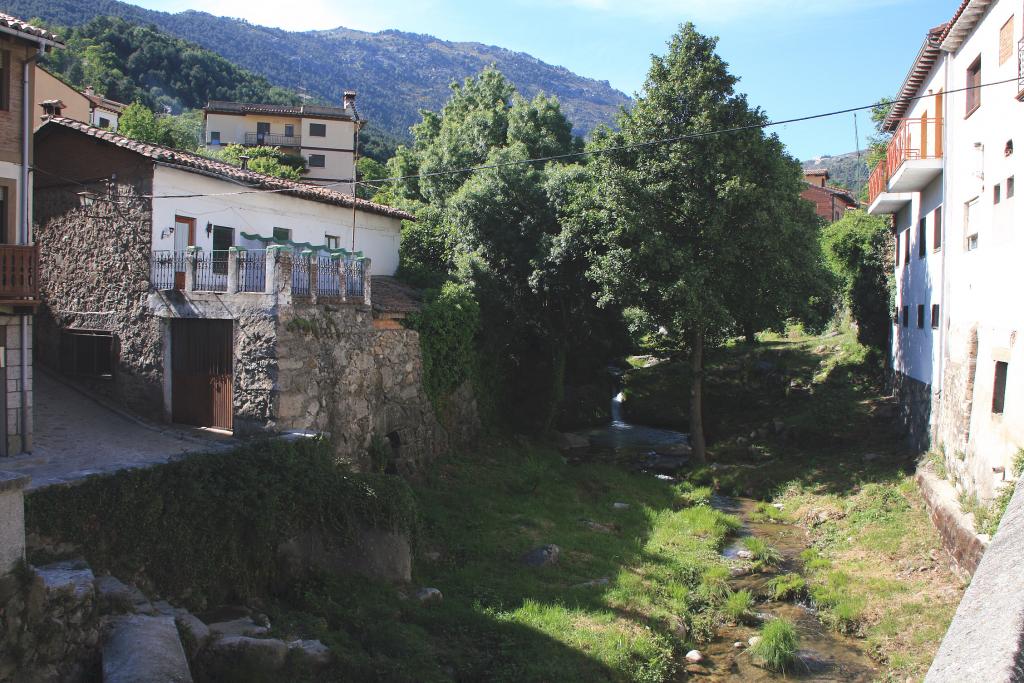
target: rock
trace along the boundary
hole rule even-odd
[[[557,545],[549,544],[532,550],[528,552],[521,557],[521,562],[532,567],[543,567],[557,564],[561,551]]]
[[[698,650],[690,650],[685,656],[686,661],[692,664],[697,664],[701,663],[704,659],[703,654]]]
[[[826,352],[828,349],[828,347],[824,345],[819,345],[814,349],[814,353],[818,354],[822,354]]]
[[[606,524],[585,518],[580,520],[580,523],[592,531],[600,533],[616,533],[618,530],[618,526],[614,524]]]
[[[671,628],[672,632],[679,640],[684,641],[686,640],[689,634],[689,628],[685,620],[679,617],[673,617],[671,620]]]
[[[653,476],[660,481],[672,482],[675,481],[675,477],[669,475],[661,474],[657,474]]]
[[[589,438],[575,433],[557,433],[555,439],[558,448],[563,451],[568,451],[580,449],[586,449],[590,447],[590,443]]]
[[[175,616],[177,610],[165,600],[162,600],[151,603],[153,608],[158,614],[165,616]]]
[[[202,622],[199,618],[185,610],[178,610],[175,619],[176,624],[190,658],[194,658],[199,651],[206,645],[212,635],[208,626]]]
[[[688,664],[685,668],[686,673],[693,675],[707,675],[711,672],[705,667],[698,664]]]
[[[753,636],[748,639],[748,646],[753,647],[757,645],[761,640],[761,636]]]
[[[211,634],[217,637],[256,636],[264,635],[270,630],[268,626],[258,624],[250,617],[242,617],[228,621],[218,622],[209,624],[209,630]]]
[[[749,441],[746,437],[741,436],[736,438],[735,442],[736,442],[737,446],[744,447],[748,445]]]
[[[102,608],[109,612],[119,612],[130,611],[140,605],[148,605],[146,597],[139,589],[134,586],[126,585],[114,576],[107,575],[95,578],[94,586]]]
[[[670,456],[654,453],[649,456],[645,463],[644,468],[652,472],[673,474],[687,465],[690,458],[681,456]]]
[[[732,646],[736,649],[743,649],[747,644],[741,641],[736,641]]]
[[[730,575],[734,577],[746,576],[751,573],[751,568],[749,567],[736,566],[730,568]]]
[[[753,560],[754,556],[753,552],[743,549],[737,551],[736,554],[737,558],[745,560]]]
[[[319,640],[296,640],[288,643],[288,651],[295,657],[311,666],[318,668],[326,666],[330,664],[332,660],[332,655],[330,649]]]
[[[611,507],[616,510],[626,510],[630,508],[629,504],[622,502],[614,502]]]
[[[273,672],[279,670],[284,666],[289,650],[289,646],[280,639],[263,639],[244,636],[229,636],[216,641],[210,645],[208,656],[216,660],[217,664],[229,671]]]
[[[862,456],[862,460],[865,462],[870,462],[884,458],[881,454],[875,453],[867,453]]]
[[[690,445],[683,443],[679,443],[657,448],[656,453],[659,455],[673,457],[687,457],[692,455],[693,450]]]
[[[443,593],[438,589],[430,587],[424,587],[417,591],[414,596],[417,601],[423,604],[439,602],[443,600]]]
[[[84,562],[76,561],[65,561],[44,566],[35,569],[36,574],[42,579],[45,590],[48,597],[58,594],[69,594],[76,602],[81,602],[95,594],[94,582],[95,578],[92,572]]]
[[[192,683],[192,677],[173,617],[130,615],[117,618],[114,622],[102,650],[103,683]]]

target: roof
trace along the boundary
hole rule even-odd
[[[963,42],[976,26],[985,12],[995,0],[963,0],[952,19],[947,25],[939,40],[942,49],[948,52],[954,52],[959,49]]]
[[[855,206],[860,205],[858,201],[849,191],[833,187],[819,185],[806,181],[804,181],[810,189],[822,190],[831,195],[844,199]]]
[[[401,282],[393,277],[374,275],[372,281],[373,292],[372,305],[375,312],[387,314],[406,314],[416,312],[421,309],[422,293],[418,290]]]
[[[931,71],[940,53],[939,41],[948,28],[949,24],[942,24],[929,31],[918,53],[910,70],[901,86],[894,103],[882,125],[883,131],[892,132],[899,126],[900,120],[904,118],[920,87]]]
[[[804,172],[805,175],[822,175],[829,176],[829,170],[826,168],[822,168],[818,169],[805,169]]]
[[[120,114],[128,105],[97,95],[84,92],[82,94],[94,107],[103,109]]]
[[[17,34],[25,39],[45,45],[54,46],[64,46],[63,41],[55,34],[45,29],[33,26],[24,21],[10,15],[0,13],[0,29],[3,29],[5,33],[12,33]]]
[[[326,119],[351,120],[358,120],[358,115],[354,108],[349,109],[345,108],[314,105],[301,105],[297,106],[219,101],[210,101],[204,109],[205,113],[248,114],[258,114],[280,116],[289,116]]]
[[[98,128],[64,117],[50,117],[36,135],[52,127],[63,127],[123,148],[165,165],[187,171],[200,173],[261,190],[276,191],[292,196],[322,203],[351,208],[355,202],[355,209],[392,218],[414,220],[412,215],[399,209],[361,199],[324,187],[270,176],[191,153],[131,139],[105,129]]]

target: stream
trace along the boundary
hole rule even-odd
[[[750,624],[726,624],[720,628],[716,640],[700,649],[705,658],[701,665],[707,675],[696,676],[681,674],[681,679],[754,683],[779,680],[865,682],[875,680],[878,672],[865,650],[864,641],[831,631],[823,625],[810,605],[790,602],[760,601],[754,606],[758,618]],[[666,479],[687,464],[689,439],[686,433],[627,423],[622,416],[623,393],[619,392],[611,401],[611,423],[605,427],[578,433],[588,438],[593,454],[610,454],[619,462]],[[740,518],[744,526],[722,551],[723,556],[734,568],[747,565],[739,556],[743,537],[752,535],[760,537],[779,550],[784,559],[782,566],[771,573],[734,573],[728,584],[733,591],[750,590],[758,599],[765,584],[776,575],[799,571],[799,554],[809,546],[806,533],[795,525],[758,521],[753,516],[756,501],[742,498],[730,498],[714,494],[712,507]],[[795,625],[800,637],[797,664],[785,674],[774,673],[758,666],[746,649],[747,639],[758,634],[759,624],[777,617],[785,618]],[[741,649],[734,646],[737,642],[745,644]]]

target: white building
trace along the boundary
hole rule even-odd
[[[897,299],[892,338],[892,358],[896,387],[916,445],[944,451],[948,468],[964,487],[987,499],[1009,472],[1012,457],[1024,444],[1024,290],[1017,266],[1024,243],[1024,216],[1015,211],[1015,178],[1020,156],[1014,153],[1014,141],[1024,141],[1024,44],[1020,4],[1005,0],[964,0],[950,22],[930,30],[884,125],[893,135],[886,158],[871,174],[869,213],[892,214],[897,240],[896,267]]]
[[[355,104],[355,92],[345,92],[344,107],[330,107],[314,105],[291,106],[212,101],[204,109],[204,140],[208,149],[216,149],[229,144],[279,147],[283,152],[302,156],[307,168],[305,179],[320,184],[329,184],[340,191],[351,193],[355,170],[356,132],[361,123]]]

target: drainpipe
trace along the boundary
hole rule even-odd
[[[31,70],[45,52],[45,47],[40,45],[36,53],[23,61],[22,106],[23,111],[22,148],[22,171],[20,199],[20,218],[16,244],[27,245],[31,243],[31,206],[29,200],[31,181],[30,147],[32,136]],[[29,333],[28,316],[20,315],[21,344],[20,353],[21,436],[22,452],[30,452],[30,447],[28,433],[30,420],[29,387],[28,375],[29,367]]]

